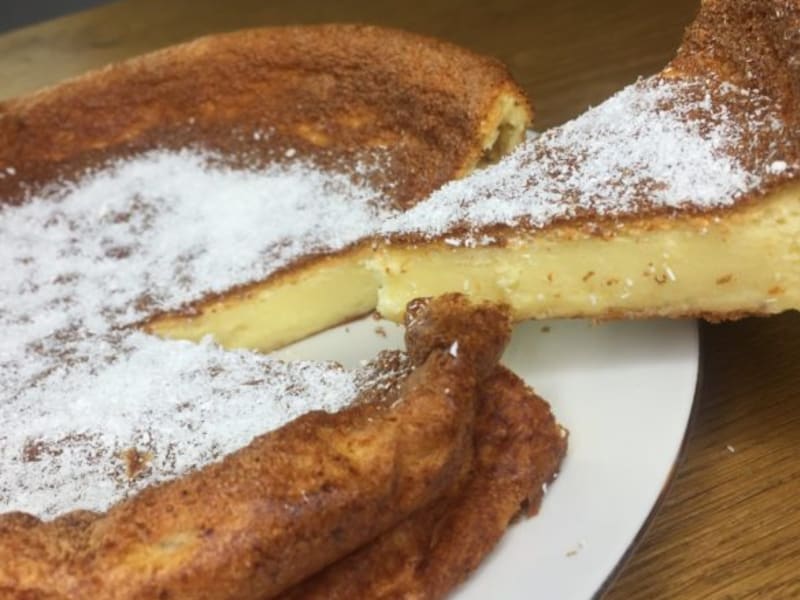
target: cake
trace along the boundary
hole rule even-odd
[[[514,319],[557,317],[625,318],[658,316],[721,319],[771,314],[800,306],[798,71],[800,4],[786,0],[706,0],[675,59],[659,74],[639,81],[575,120],[522,142],[532,111],[502,65],[440,42],[372,27],[338,26],[257,30],[208,38],[148,55],[0,105],[0,229],[7,251],[0,255],[0,390],[0,417],[6,426],[0,437],[0,512],[25,510],[37,516],[6,515],[3,526],[25,543],[0,548],[8,556],[31,556],[44,544],[69,538],[152,498],[210,472],[225,482],[225,464],[249,455],[243,446],[266,431],[303,426],[293,419],[310,410],[343,410],[370,387],[362,374],[315,363],[284,363],[259,354],[373,310],[400,322],[414,299],[456,292],[507,307]],[[444,478],[439,489],[364,535],[293,570],[274,569],[274,594],[359,546],[370,565],[369,538],[419,528],[416,509],[433,505],[472,476],[462,460],[460,477]],[[0,590],[21,594],[70,571],[57,557],[14,572],[0,560]],[[231,555],[229,568],[246,573],[230,589],[247,591],[254,562]],[[386,581],[405,581],[411,590],[421,580],[388,573]],[[153,503],[153,510],[181,510],[180,502]],[[158,543],[168,552],[185,546],[169,538]],[[138,526],[129,517],[107,535]],[[492,371],[476,368],[474,389]],[[383,362],[370,379],[393,371]],[[421,556],[410,544],[400,555]],[[100,564],[86,578],[107,574]],[[445,523],[451,504],[438,506]]]
[[[447,185],[382,227],[388,241],[373,260],[381,270],[378,309],[384,315],[398,317],[407,298],[459,289],[479,298],[509,303],[517,319],[568,317],[603,319],[651,317],[700,317],[715,321],[800,308],[800,75],[799,54],[800,2],[781,0],[705,0],[673,61],[660,73],[640,80],[573,120],[524,143],[494,167]]]
[[[269,344],[237,344],[242,347],[274,346],[363,313],[357,269],[347,269],[346,258],[362,251],[361,237],[375,218],[412,202],[518,143],[530,114],[526,100],[500,64],[419,36],[367,27],[325,26],[254,31],[209,38],[117,66],[0,106],[2,157],[0,228],[8,251],[1,255],[0,316],[4,335],[0,348],[0,419],[0,595],[15,598],[265,597],[275,595],[446,498],[465,500],[473,475],[476,411],[509,333],[507,309],[471,306],[454,295],[415,304],[409,315],[407,354],[386,354],[352,372],[332,363],[286,362],[246,349],[224,350],[224,325],[195,342],[157,338],[154,317],[196,314],[197,302],[249,293],[255,280],[283,281],[306,276],[323,284],[315,301],[320,315],[276,333],[241,311],[242,335],[272,335]],[[522,485],[506,486],[499,514],[512,515],[540,493],[540,482],[552,477],[564,452],[563,434],[551,417],[535,424],[542,437],[515,440]],[[290,294],[273,307],[275,324],[302,307]],[[491,389],[517,399],[530,397],[505,375]],[[487,539],[473,545],[467,570],[487,551]],[[479,420],[484,436],[504,432],[487,416]]]

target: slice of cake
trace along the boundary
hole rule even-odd
[[[660,74],[640,80],[578,118],[526,142],[495,166],[448,185],[382,227],[389,242],[379,248],[373,263],[380,280],[378,311],[398,319],[408,298],[454,290],[510,304],[517,319],[557,317],[630,318],[659,316],[722,319],[771,314],[800,307],[800,51],[800,4],[775,0],[707,0],[676,57]]]

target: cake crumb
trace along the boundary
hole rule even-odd
[[[577,546],[570,550],[566,552],[566,557],[571,557],[575,556],[581,551],[585,548],[585,542],[584,540],[580,540],[577,545]]]
[[[732,281],[733,277],[734,276],[730,273],[727,274],[722,276],[716,279],[716,284],[719,285],[723,285],[728,283]]]
[[[152,453],[148,452],[143,452],[135,448],[130,448],[123,452],[123,458],[125,465],[126,475],[129,480],[134,480],[146,470],[152,458]]]
[[[772,174],[778,175],[786,171],[789,165],[784,161],[778,160],[771,163],[768,168],[768,171]]]

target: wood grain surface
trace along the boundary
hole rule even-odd
[[[535,101],[539,129],[564,121],[640,76],[655,72],[668,60],[697,8],[695,0],[656,2],[625,0],[563,0],[559,2],[499,0],[494,2],[437,0],[416,4],[374,2],[370,0],[267,2],[263,0],[128,0],[0,36],[0,98],[16,95],[113,61],[207,33],[259,25],[339,21],[391,25],[446,38],[504,60]],[[606,600],[800,598],[800,315],[794,313],[772,318],[717,325],[701,324],[702,379],[694,425],[674,481],[640,544],[604,595]]]

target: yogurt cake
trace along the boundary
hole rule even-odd
[[[340,409],[357,397],[360,376],[329,364],[283,363],[249,350],[223,351],[219,344],[249,348],[273,347],[374,308],[352,250],[385,216],[521,139],[529,114],[525,98],[500,64],[428,38],[367,27],[324,26],[244,32],[205,39],[112,67],[0,107],[0,159],[4,199],[1,212],[0,295],[0,417],[6,425],[0,439],[0,511],[23,510],[48,519],[71,509],[104,510],[126,495],[214,461],[311,409]],[[253,280],[286,284],[257,316],[248,302],[191,342],[158,338],[164,327],[146,326],[159,313],[191,314],[193,303],[220,296],[246,296]]]
[[[235,451],[256,435],[313,408],[343,408],[357,395],[359,376],[328,366],[279,363],[257,354],[372,310],[399,320],[409,300],[454,291],[508,305],[515,319],[563,316],[606,318],[654,316],[725,318],[774,313],[800,306],[798,74],[800,3],[785,0],[707,0],[674,60],[662,73],[638,82],[572,122],[529,140],[502,159],[521,140],[531,114],[524,96],[499,64],[437,42],[372,28],[322,27],[249,32],[206,39],[135,60],[0,106],[0,229],[5,239],[0,293],[2,416],[8,427],[0,440],[1,510],[23,509],[47,518],[78,507],[99,510],[156,481],[169,480]],[[469,176],[476,166],[500,162]]]
[[[449,588],[474,568],[523,505],[537,503],[562,458],[566,442],[545,404],[504,370],[491,377],[511,329],[506,308],[473,306],[454,295],[420,303],[409,317],[407,354],[385,354],[352,373],[333,363],[282,362],[250,350],[223,351],[211,329],[199,343],[162,339],[147,333],[146,323],[161,311],[190,312],[192,302],[323,261],[354,246],[379,218],[518,142],[530,113],[525,99],[500,65],[456,48],[412,35],[371,28],[329,26],[258,31],[212,38],[131,62],[1,107],[0,130],[13,164],[4,165],[0,229],[6,243],[0,258],[0,320],[4,334],[0,352],[0,416],[6,425],[0,443],[0,596],[14,598],[260,598],[274,596],[437,503],[436,519],[449,520],[449,501],[484,504],[480,490],[495,481],[503,492],[491,495],[501,520],[473,542]],[[352,316],[352,307],[333,296],[329,312],[288,337]],[[494,416],[497,403],[504,412],[538,415],[512,433]],[[475,446],[510,450],[473,469]],[[514,479],[507,483],[491,469],[497,461]],[[443,64],[461,66],[454,78],[442,69]],[[208,78],[201,90],[191,89],[202,72]],[[257,67],[241,72],[243,55]]]
[[[375,309],[385,317],[401,320],[405,305],[414,298],[456,291],[511,306],[514,319],[581,317],[600,319],[655,317],[699,317],[714,320],[773,314],[800,307],[800,182],[800,86],[798,29],[800,4],[783,0],[706,0],[674,60],[660,73],[635,83],[573,121],[529,139],[495,165],[448,184],[414,205],[391,206],[374,216],[361,243],[305,270],[295,269],[226,296],[202,299],[184,311],[154,319],[147,328],[164,336],[198,340],[210,327],[223,345],[269,349],[303,333],[295,322],[264,323],[257,334],[242,334],[245,324],[268,314],[285,314],[284,306],[298,307],[298,320],[308,323],[331,310],[329,300],[351,293],[346,314]],[[284,327],[291,329],[276,336],[271,333]],[[321,307],[310,298],[324,299]]]

